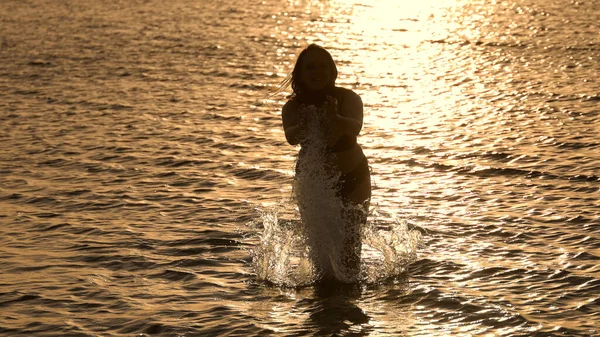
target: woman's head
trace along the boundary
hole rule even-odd
[[[291,84],[294,94],[298,94],[302,92],[329,90],[334,87],[337,76],[337,69],[334,61],[330,53],[322,47],[315,44],[311,44],[300,53],[297,60],[291,76]]]

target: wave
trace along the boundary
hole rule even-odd
[[[508,177],[522,177],[530,179],[533,178],[541,178],[553,180],[563,180],[585,182],[600,182],[600,176],[596,175],[588,175],[580,174],[572,175],[556,174],[544,171],[536,170],[531,170],[515,168],[487,167],[483,168],[470,166],[459,166],[441,163],[426,163],[420,162],[413,158],[401,161],[400,162],[408,166],[414,166],[432,169],[436,171],[447,172],[454,172],[462,175],[482,177],[495,177],[499,176]]]
[[[539,45],[532,41],[531,42],[523,41],[508,42],[492,41],[488,41],[480,39],[471,40],[456,38],[441,38],[443,39],[427,40],[423,42],[434,44],[443,44],[467,46],[495,47],[519,49],[537,48]],[[600,50],[600,44],[593,42],[589,42],[585,44],[571,45],[554,45],[544,46],[544,51],[555,50],[594,51]]]

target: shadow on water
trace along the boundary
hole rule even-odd
[[[337,282],[324,282],[314,286],[314,297],[309,309],[308,325],[312,326],[317,329],[316,335],[336,336],[342,333],[346,334],[352,331],[352,336],[364,336],[368,335],[368,330],[360,327],[369,323],[371,317],[360,308],[356,303],[360,300],[363,289],[359,284],[341,284]]]
[[[308,316],[306,325],[311,328],[316,336],[368,336],[373,332],[372,315],[364,307],[365,302],[377,301],[380,296],[384,296],[391,291],[396,294],[405,293],[408,286],[408,275],[403,275],[377,284],[366,285],[362,284],[349,284],[332,281],[323,281],[312,286],[313,296],[307,303],[307,310]]]

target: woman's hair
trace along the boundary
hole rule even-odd
[[[305,55],[312,50],[316,50],[322,52],[327,56],[332,80],[331,87],[333,87],[337,78],[338,72],[334,61],[330,53],[324,48],[316,44],[311,44],[299,53],[292,73],[285,78],[274,92],[276,94],[283,92],[291,85],[293,91],[290,97],[294,97],[304,90],[304,86],[301,81],[302,75],[302,64],[303,64]]]

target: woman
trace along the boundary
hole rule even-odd
[[[283,88],[291,84],[293,92],[288,101],[282,108],[282,119],[286,138],[289,144],[301,146],[296,169],[296,181],[303,171],[315,167],[315,161],[324,170],[305,174],[309,179],[327,181],[323,176],[315,172],[327,172],[327,177],[333,177],[331,187],[343,206],[340,210],[340,216],[344,224],[339,228],[342,235],[341,250],[338,261],[333,261],[330,253],[328,258],[314,259],[314,254],[319,255],[325,246],[331,251],[330,244],[324,243],[320,249],[316,244],[317,238],[308,237],[316,267],[324,277],[333,276],[341,281],[356,280],[360,267],[360,258],[361,244],[360,231],[367,218],[371,189],[369,166],[366,158],[357,142],[357,137],[362,128],[363,116],[363,106],[360,97],[352,91],[335,86],[337,75],[337,68],[330,53],[318,45],[311,44],[299,54],[290,79],[283,83]],[[297,195],[301,216],[305,225],[316,204],[303,200],[303,196]]]

